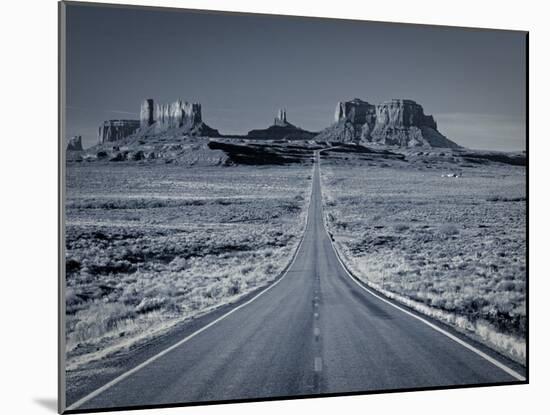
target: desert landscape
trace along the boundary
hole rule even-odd
[[[63,150],[60,165],[60,273],[59,412],[126,409],[515,384],[529,383],[528,175],[526,82],[527,32],[207,11],[60,3],[60,83],[60,144]]]
[[[190,318],[216,308],[274,280],[288,264],[303,232],[311,188],[311,168],[316,150],[322,153],[321,179],[327,228],[348,267],[358,278],[393,299],[460,330],[520,362],[525,362],[525,218],[526,214],[525,157],[522,153],[477,152],[462,148],[439,134],[433,118],[424,116],[421,106],[411,101],[396,101],[397,111],[388,104],[376,107],[358,99],[337,104],[334,124],[313,137],[287,121],[286,109],[279,111],[272,127],[240,137],[226,137],[203,123],[200,105],[179,102],[155,109],[152,98],[143,102],[140,121],[106,122],[99,130],[99,145],[84,151],[78,137],[69,140],[67,151],[66,249],[67,367],[70,371],[145,341]],[[401,128],[400,136],[392,132],[391,119],[404,119],[398,112],[413,114],[411,124]],[[381,122],[385,110],[391,115]],[[216,137],[201,137],[206,131]]]
[[[289,122],[286,108],[278,111],[272,125],[241,135],[225,135],[204,123],[201,105],[179,100],[172,104],[155,104],[153,99],[143,100],[139,120],[107,120],[98,128],[98,144],[84,150],[80,137],[71,137],[67,142],[66,189],[66,357],[67,395],[73,400],[123,372],[126,366],[156,344],[163,344],[197,319],[235,306],[284,277],[299,253],[311,209],[322,209],[322,221],[338,255],[352,277],[389,299],[521,365],[526,363],[526,153],[469,150],[442,136],[433,117],[424,114],[423,108],[412,100],[391,100],[375,106],[358,98],[337,104],[332,125],[319,132],[307,131]],[[319,183],[318,207],[310,207],[316,179]]]
[[[98,162],[73,164],[68,168],[67,181],[68,197],[66,206],[67,284],[66,298],[67,316],[67,367],[69,371],[83,367],[89,362],[122,352],[157,335],[186,320],[233,301],[255,289],[273,281],[290,261],[304,228],[311,182],[311,166],[252,168],[244,166],[231,168],[209,167],[184,168],[170,164]]]
[[[422,313],[440,320],[523,363],[526,357],[526,202],[526,167],[484,160],[466,161],[455,151],[426,151],[405,151],[403,159],[380,159],[362,160],[328,151],[322,167],[326,224],[346,264],[358,278],[388,296]]]

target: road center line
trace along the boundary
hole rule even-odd
[[[316,357],[314,360],[314,368],[315,372],[321,372],[322,370],[322,358],[320,357]]]

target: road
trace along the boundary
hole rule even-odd
[[[525,375],[510,370],[500,362],[474,348],[428,322],[367,291],[349,275],[339,261],[323,223],[319,163],[317,156],[314,172],[308,220],[302,242],[287,273],[276,283],[256,297],[210,323],[197,332],[70,406],[69,410],[263,398],[411,388],[424,388],[460,385],[517,382]]]

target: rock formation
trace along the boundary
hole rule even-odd
[[[277,116],[274,120],[274,124],[265,129],[260,129],[252,130],[247,133],[247,138],[255,139],[288,140],[299,140],[310,139],[314,137],[316,133],[304,130],[294,125],[287,121],[286,109],[279,109]]]
[[[168,104],[154,104],[153,99],[147,99],[142,103],[140,117],[140,128],[139,135],[152,135],[170,131],[176,134],[215,137],[220,135],[218,131],[207,126],[202,120],[201,103],[189,103],[181,100]]]
[[[367,122],[371,123],[374,121],[375,111],[375,106],[358,98],[354,98],[353,100],[345,102],[339,102],[336,107],[335,116],[335,122],[339,122],[345,120],[355,124],[363,125]]]
[[[374,126],[376,115],[376,106],[369,103],[358,98],[345,102],[338,102],[335,111],[335,123],[331,126],[321,132],[316,138],[325,141],[348,142],[357,140],[364,136],[368,135]]]
[[[98,136],[98,140],[100,144],[119,141],[127,137],[136,132],[140,125],[140,121],[136,120],[107,120],[99,127]]]
[[[150,126],[154,123],[154,103],[153,99],[147,99],[143,101],[141,106],[140,117],[140,128],[146,128]]]
[[[422,106],[411,100],[394,99],[383,103],[376,107],[376,122],[374,128],[367,139],[368,140],[376,143],[409,147],[423,146],[430,147],[458,147],[455,143],[443,136],[437,129],[437,125],[432,115],[425,115]]]
[[[201,114],[201,105],[197,103],[190,103],[179,100],[170,104],[157,104],[155,108],[155,118],[157,125],[157,129],[164,130],[172,128],[180,128],[186,126],[194,126],[202,121]]]
[[[68,139],[67,146],[67,151],[83,151],[82,142],[82,137],[80,136],[73,136]]]
[[[133,135],[136,137],[143,137],[150,136],[166,132],[176,135],[186,135],[215,137],[220,136],[218,131],[209,127],[202,121],[201,106],[199,103],[190,103],[179,100],[173,103],[161,105],[155,104],[153,99],[145,99],[141,104],[139,120],[107,120],[99,127],[98,138],[100,144],[119,141]]]
[[[432,115],[425,115],[422,106],[411,100],[393,99],[378,105],[373,105],[356,98],[351,101],[338,103],[336,108],[334,124],[321,132],[315,139],[326,141],[347,142],[362,142],[386,145],[395,145],[403,147],[443,147],[454,148],[459,146],[441,134],[437,129],[437,125]]]
[[[287,121],[286,114],[286,109],[279,109],[277,116],[274,120],[274,124],[272,125],[278,126],[282,126],[282,127],[290,125]]]

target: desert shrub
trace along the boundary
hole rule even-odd
[[[66,260],[66,266],[65,264],[66,272],[69,273],[73,273],[78,271],[81,269],[81,265],[80,262],[74,259],[71,258]]]
[[[186,259],[180,256],[176,257],[169,263],[169,267],[171,271],[176,272],[181,271],[187,268],[188,264]]]
[[[78,297],[76,290],[72,288],[67,288],[65,292],[65,296],[66,312],[68,315],[73,314],[79,310],[78,306],[82,303],[82,299],[79,295]]]
[[[140,304],[142,298],[142,294],[138,292],[136,288],[134,286],[130,286],[124,290],[120,296],[118,300],[119,301],[129,306],[134,306],[134,307]]]
[[[73,330],[69,335],[70,339],[76,342],[80,342],[95,341],[102,338],[108,332],[116,329],[118,323],[126,319],[132,319],[135,315],[134,309],[119,303],[111,303],[95,302],[87,309],[82,311],[77,314],[78,320]]]
[[[108,274],[131,273],[136,271],[137,269],[135,265],[126,260],[112,260],[108,259],[101,263],[95,263],[87,265],[88,271],[92,274],[99,274],[104,275]]]
[[[248,265],[241,268],[240,271],[243,275],[247,275],[251,273],[254,269],[254,267],[250,265]]]
[[[210,286],[204,291],[204,296],[208,298],[213,299],[219,298],[222,293],[221,287],[218,285],[214,284]]]
[[[452,224],[445,224],[440,226],[439,231],[440,234],[446,236],[458,235],[459,231],[456,225]]]
[[[242,284],[241,280],[237,278],[234,278],[229,281],[228,287],[227,285],[226,291],[229,296],[232,296],[236,295],[240,293],[242,288]]]
[[[409,229],[409,226],[404,224],[397,224],[394,226],[394,230],[399,233],[403,232]]]
[[[508,280],[504,280],[499,282],[496,287],[497,291],[512,291],[516,290],[516,283],[513,281]]]
[[[153,298],[145,298],[136,306],[135,311],[140,314],[142,314],[161,309],[167,302],[166,298],[162,297],[161,298],[155,297]]]

